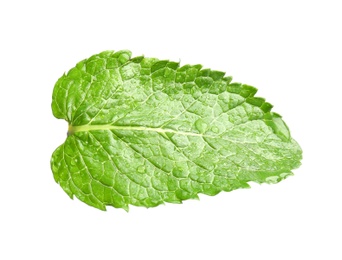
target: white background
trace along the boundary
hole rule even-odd
[[[341,134],[342,54],[341,27],[342,23],[340,1],[214,1],[60,1],[1,1],[0,8],[0,139],[1,160],[0,167],[0,259],[271,259],[342,259],[342,205]],[[101,51],[130,49],[134,56],[142,55],[179,61],[183,64],[202,64],[206,67],[227,72],[235,81],[254,85],[259,89],[258,96],[264,97],[275,106],[273,110],[281,114],[304,151],[302,165],[293,176],[276,185],[263,185],[253,184],[251,189],[222,193],[214,197],[202,195],[199,201],[187,201],[180,205],[168,204],[151,209],[131,207],[130,212],[109,207],[105,213],[68,197],[54,180],[50,168],[50,157],[54,149],[62,143],[66,137],[67,123],[53,118],[50,106],[53,87],[57,79],[79,61]]]

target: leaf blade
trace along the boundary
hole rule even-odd
[[[106,204],[128,210],[128,205],[151,207],[167,202],[180,203],[183,199],[198,198],[198,193],[214,195],[222,191],[227,191],[247,187],[249,181],[270,183],[279,181],[290,175],[292,169],[299,167],[302,152],[298,144],[292,139],[288,128],[279,115],[270,111],[272,106],[263,99],[255,97],[256,88],[238,83],[230,83],[231,77],[224,78],[224,73],[201,68],[201,65],[179,67],[178,63],[142,57],[130,59],[130,51],[101,53],[81,62],[57,81],[54,89],[52,107],[54,115],[58,118],[63,118],[69,122],[69,135],[65,143],[52,155],[51,166],[55,179],[71,198],[74,195],[89,205],[105,210]]]

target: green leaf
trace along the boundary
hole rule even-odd
[[[129,204],[138,206],[153,207],[165,202],[180,203],[184,200],[198,198],[199,193],[214,195],[220,192],[249,187],[248,182],[267,183],[276,183],[291,175],[291,170],[299,167],[302,154],[300,147],[291,137],[287,126],[278,114],[271,112],[272,105],[268,103],[262,98],[254,97],[257,91],[254,87],[238,83],[231,83],[231,77],[224,77],[224,72],[202,69],[201,65],[179,67],[177,62],[141,57],[131,58],[131,51],[106,51],[82,61],[57,81],[53,93],[52,109],[55,117],[66,120],[69,124],[68,135],[65,142],[54,151],[51,161],[51,166],[55,180],[72,199],[74,195],[80,200],[104,211],[108,205],[127,210]]]

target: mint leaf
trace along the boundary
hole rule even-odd
[[[51,166],[55,180],[71,198],[75,195],[79,200],[104,211],[107,205],[128,210],[128,204],[139,206],[153,207],[165,202],[180,203],[184,200],[197,198],[199,193],[214,195],[220,192],[249,187],[247,182],[268,183],[276,183],[290,175],[292,169],[299,167],[302,154],[300,147],[291,137],[287,126],[278,114],[271,112],[272,105],[262,98],[254,97],[257,91],[254,87],[238,83],[231,83],[231,77],[225,77],[223,72],[205,69],[200,65],[180,67],[177,62],[141,57],[131,58],[131,51],[106,51],[82,61],[57,81],[53,93],[52,109],[55,117],[66,120],[69,124],[68,136],[64,144],[58,147],[52,155]]]

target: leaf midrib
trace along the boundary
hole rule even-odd
[[[172,129],[158,128],[139,126],[119,126],[107,124],[105,125],[87,125],[75,126],[69,125],[68,131],[68,135],[71,135],[77,132],[95,131],[98,130],[117,130],[138,131],[150,131],[162,134],[165,133],[171,133],[181,135],[189,136],[206,137],[214,137],[212,136],[205,135],[203,134],[190,132],[178,131]]]

